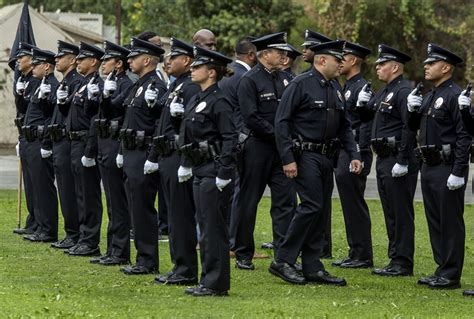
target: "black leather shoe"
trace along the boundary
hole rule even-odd
[[[322,255],[321,253],[320,259],[332,259],[333,257],[331,253],[323,253]]]
[[[342,265],[344,263],[346,263],[352,260],[348,257],[346,257],[346,258],[338,260],[335,261],[330,264],[333,266],[334,266],[338,267]]]
[[[301,273],[303,271],[303,267],[301,263],[296,263],[292,266],[296,269],[295,270]]]
[[[69,255],[72,256],[100,256],[100,251],[99,247],[97,247],[91,248],[86,245],[82,244],[79,244],[75,249],[69,252]]]
[[[228,291],[220,291],[209,288],[208,288],[202,286],[195,288],[192,294],[192,295],[197,297],[208,296],[228,296]]]
[[[100,262],[101,261],[109,257],[108,255],[104,255],[100,256],[97,256],[90,259],[90,263],[93,264],[99,264]]]
[[[383,276],[411,276],[413,275],[413,271],[404,267],[400,265],[394,264],[390,265],[385,266],[387,267],[381,268],[377,268],[372,271],[373,274]]]
[[[44,233],[35,232],[35,233],[27,235],[26,234],[23,238],[26,240],[28,240],[34,242],[53,242],[57,241],[57,238],[52,236],[50,236]]]
[[[280,262],[272,261],[272,262],[269,268],[269,272],[274,275],[290,283],[297,284],[305,284],[306,282],[305,277],[300,274],[294,267],[289,264],[284,262]]]
[[[51,245],[52,248],[61,249],[68,249],[76,245],[76,241],[72,240],[74,239],[68,238],[67,237],[62,240],[54,242]]]
[[[139,265],[131,265],[123,267],[120,269],[124,274],[131,275],[138,275],[151,274],[156,272],[158,270],[155,268],[149,268]]]
[[[266,243],[262,243],[261,246],[262,249],[273,249],[274,247],[273,243],[271,242],[264,242]]]
[[[203,287],[200,283],[199,285],[191,287],[187,287],[184,292],[186,293],[184,294],[192,295],[196,289],[201,289]]]
[[[444,277],[437,277],[436,280],[429,282],[428,286],[433,289],[456,289],[461,287],[460,281],[458,280],[451,280]]]
[[[430,275],[432,276],[422,277],[417,281],[418,286],[419,285],[429,285],[430,282],[436,280],[437,278],[437,276],[435,275]]]
[[[305,277],[308,282],[322,284],[341,286],[345,286],[348,284],[347,283],[344,278],[340,278],[330,275],[327,271],[321,270],[315,273],[307,274],[306,273]]]
[[[353,260],[351,259],[350,261],[344,262],[339,266],[342,268],[349,268],[354,269],[369,268],[373,267],[373,262],[369,260]]]
[[[105,258],[99,261],[99,264],[102,265],[106,266],[123,265],[129,264],[130,262],[128,259],[119,257],[117,256],[107,256],[107,258]]]
[[[76,244],[68,249],[67,249],[63,251],[65,254],[69,254],[77,249],[80,245],[81,244],[76,243]]]
[[[467,296],[474,297],[474,290],[465,290],[463,293],[464,296]]]
[[[15,228],[13,231],[14,234],[22,235],[26,235],[33,234],[35,231],[33,229],[27,228]]]
[[[197,284],[197,279],[195,278],[189,278],[173,273],[172,274],[168,274],[160,276],[155,277],[155,283],[159,284],[174,285],[190,285]]]
[[[255,269],[255,265],[253,264],[251,260],[240,260],[236,259],[235,263],[235,267],[239,269],[246,270],[253,270]]]

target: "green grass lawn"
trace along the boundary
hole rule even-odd
[[[415,285],[417,278],[433,272],[434,268],[422,203],[416,204],[416,241],[415,276],[406,278],[384,278],[371,275],[369,270],[343,270],[332,267],[329,261],[325,261],[328,270],[335,275],[346,277],[348,287],[331,287],[314,285],[294,286],[286,283],[270,274],[267,269],[271,259],[255,260],[257,270],[251,272],[234,269],[232,263],[232,276],[230,296],[226,298],[200,298],[184,295],[183,287],[159,286],[153,283],[153,275],[129,277],[120,273],[118,267],[106,267],[89,264],[89,258],[71,257],[50,248],[48,244],[36,244],[27,242],[11,232],[16,224],[16,191],[0,191],[0,317],[46,317],[50,318],[79,317],[101,317],[110,318],[121,317],[199,318],[308,317],[383,318],[434,317],[458,318],[474,316],[474,299],[462,297],[462,289],[450,291],[435,291]],[[386,252],[387,242],[381,207],[379,201],[370,201],[370,207],[373,224],[373,239],[376,266],[383,266],[387,261]],[[473,237],[474,207],[467,206],[465,214],[467,228],[465,269],[462,280],[463,288],[474,288]],[[335,199],[333,207],[333,226],[334,256],[338,258],[347,255],[345,234],[339,201]],[[269,199],[265,198],[260,205],[255,236],[257,245],[270,239]],[[160,269],[163,274],[171,269],[167,243],[160,243]],[[105,226],[104,222],[101,247],[105,250]]]

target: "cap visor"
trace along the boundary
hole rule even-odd
[[[442,60],[437,58],[432,57],[428,57],[427,59],[423,61],[424,64],[431,63]]]
[[[390,59],[384,58],[378,58],[375,62],[375,64],[377,64],[385,62],[390,61]]]
[[[144,53],[139,52],[135,52],[134,51],[130,52],[127,56],[127,58],[132,58],[142,54]]]

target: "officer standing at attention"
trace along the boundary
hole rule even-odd
[[[163,102],[161,114],[155,133],[153,146],[145,165],[145,173],[152,173],[159,169],[160,177],[168,209],[170,255],[174,265],[172,271],[155,279],[157,283],[173,285],[191,285],[197,283],[198,273],[198,266],[196,246],[197,242],[195,212],[192,189],[192,179],[185,182],[179,183],[177,173],[181,160],[178,150],[178,143],[180,127],[185,111],[185,107],[194,95],[200,92],[200,87],[192,82],[190,69],[193,58],[193,47],[175,38],[171,38],[170,45],[171,45],[169,74],[177,78],[171,84],[165,95],[161,98]]]
[[[275,253],[277,252],[293,216],[296,205],[296,193],[289,179],[284,175],[280,158],[275,142],[274,127],[275,114],[282,94],[291,79],[288,73],[281,71],[281,65],[289,49],[286,42],[286,36],[284,32],[265,35],[251,42],[256,46],[259,63],[245,74],[241,78],[238,89],[238,97],[245,127],[250,133],[243,149],[243,167],[240,176],[240,196],[237,206],[238,222],[234,248],[237,268],[248,270],[253,270],[256,266],[251,262],[255,252],[254,235],[257,208],[267,185],[271,187],[271,206],[270,213],[272,218],[273,240]]]
[[[269,269],[271,273],[290,283],[299,284],[310,282],[342,286],[346,285],[346,280],[332,276],[325,270],[320,258],[322,251],[321,241],[326,223],[327,206],[331,200],[333,185],[333,171],[340,147],[343,145],[351,160],[346,168],[355,174],[359,174],[361,170],[360,155],[348,121],[345,116],[345,101],[341,93],[331,80],[339,76],[343,57],[344,41],[330,41],[310,47],[315,53],[313,68],[294,79],[284,93],[276,115],[275,124],[275,135],[285,174],[288,178],[293,179],[298,195],[301,201],[289,226],[282,243]],[[302,275],[294,266],[300,253],[302,260]]]
[[[194,174],[193,188],[194,200],[201,233],[200,241],[202,273],[200,283],[197,287],[187,288],[185,292],[194,296],[222,296],[227,295],[230,288],[230,268],[228,228],[225,218],[230,208],[230,197],[232,193],[232,182],[235,178],[235,147],[237,140],[237,133],[233,122],[232,107],[216,83],[228,72],[226,67],[232,60],[217,52],[194,46],[194,55],[195,59],[192,65],[191,74],[192,81],[201,87],[201,92],[194,96],[187,106],[181,128],[180,135],[180,148],[183,158],[178,171],[178,176],[180,183],[189,180]]]
[[[471,145],[471,137],[466,130],[462,122],[458,104],[461,88],[453,82],[452,78],[455,66],[463,62],[462,58],[451,52],[434,44],[429,44],[427,48],[428,57],[424,62],[425,79],[434,84],[434,88],[423,97],[415,89],[408,95],[407,104],[409,115],[409,127],[415,132],[419,130],[418,139],[418,152],[423,160],[421,171],[421,184],[424,204],[434,259],[438,266],[433,275],[419,279],[418,284],[427,285],[431,288],[440,289],[454,289],[459,288],[464,259],[465,248],[464,199],[469,166],[469,152]],[[464,105],[461,97],[461,104]]]
[[[125,72],[128,68],[127,57],[130,51],[125,48],[108,41],[104,42],[105,54],[102,58],[102,73],[107,76],[102,94],[98,115],[92,128],[97,136],[98,150],[97,156],[102,182],[106,197],[108,217],[109,221],[107,229],[107,250],[105,255],[91,259],[91,263],[98,263],[102,265],[117,265],[129,263],[130,257],[130,218],[125,188],[122,168],[117,167],[116,160],[120,144],[118,139],[125,112],[124,101],[128,95],[133,84]]]
[[[68,249],[74,246],[77,242],[79,238],[79,218],[78,203],[74,183],[74,179],[71,166],[71,145],[66,128],[65,117],[59,110],[58,104],[67,99],[73,99],[69,94],[75,90],[82,80],[82,76],[76,71],[77,64],[76,57],[79,53],[79,48],[75,45],[59,40],[58,41],[58,52],[55,57],[55,62],[56,70],[63,75],[63,79],[59,87],[66,88],[66,90],[61,90],[66,93],[60,100],[56,97],[56,105],[53,112],[51,123],[48,127],[49,138],[52,142],[52,151],[53,163],[59,196],[59,200],[64,222],[65,238],[51,244],[51,247],[59,249]],[[57,93],[53,91],[54,97]]]
[[[34,233],[38,225],[35,219],[37,207],[35,201],[35,191],[31,177],[25,163],[25,155],[24,146],[26,141],[22,132],[22,128],[24,121],[24,117],[31,97],[39,82],[32,74],[33,67],[31,63],[32,57],[32,49],[36,47],[20,41],[19,46],[19,50],[15,58],[17,67],[21,74],[14,85],[14,92],[16,112],[15,124],[19,133],[19,141],[16,147],[17,154],[20,158],[22,166],[22,172],[24,184],[24,189],[28,213],[26,221],[25,227],[20,229],[14,229],[14,233],[22,235]]]
[[[389,264],[383,268],[374,269],[373,274],[384,276],[405,276],[412,275],[413,271],[414,241],[414,213],[413,200],[416,188],[419,163],[414,155],[415,139],[415,133],[408,128],[408,122],[407,97],[412,88],[408,80],[403,79],[404,64],[412,59],[409,56],[398,50],[382,44],[379,48],[379,57],[376,61],[376,69],[378,78],[387,84],[383,87],[372,98],[372,93],[367,91],[365,85],[358,95],[357,108],[361,115],[361,121],[373,120],[371,139],[372,148],[377,155],[376,169],[377,175],[377,184],[384,213],[389,243],[388,250]]]
[[[297,77],[293,70],[292,68],[295,61],[298,57],[302,55],[297,49],[292,46],[293,45],[288,44],[288,46],[291,50],[292,51],[288,51],[287,56],[282,66],[282,70],[290,74],[291,78]]]
[[[160,115],[161,110],[157,104],[158,100],[166,91],[166,85],[156,76],[156,69],[160,56],[165,52],[162,48],[150,42],[133,38],[131,44],[131,52],[128,56],[128,62],[133,73],[138,75],[139,79],[133,86],[124,103],[127,108],[121,132],[121,137],[123,156],[123,168],[126,180],[126,186],[129,192],[129,209],[131,216],[132,226],[135,235],[134,243],[137,250],[136,265],[122,267],[121,271],[129,275],[136,275],[152,273],[158,270],[158,236],[157,213],[155,203],[159,181],[157,172],[149,174],[144,173],[144,167],[148,154],[156,121]]]
[[[31,63],[33,67],[32,73],[35,78],[41,81],[34,89],[34,93],[30,98],[24,120],[24,124],[22,128],[25,139],[24,151],[25,157],[25,164],[31,178],[35,192],[35,204],[37,208],[35,218],[38,226],[33,234],[25,235],[24,239],[36,242],[53,242],[57,240],[58,226],[58,211],[57,192],[54,183],[54,175],[53,162],[51,156],[51,143],[49,142],[47,146],[43,145],[43,140],[45,139],[47,126],[50,122],[55,103],[55,97],[51,92],[56,90],[58,82],[54,75],[54,53],[33,48],[33,55]]]
[[[310,64],[310,68],[303,72],[306,72],[312,69],[313,65],[314,56],[314,52],[309,48],[312,46],[325,42],[332,41],[331,39],[321,34],[308,29],[306,29],[304,35],[304,41],[301,47],[303,47],[302,51],[302,55],[303,59],[305,62]]]
[[[98,112],[99,100],[99,93],[103,85],[103,81],[98,75],[100,60],[104,53],[100,48],[81,41],[79,54],[76,58],[78,62],[77,71],[83,75],[83,79],[73,92],[71,99],[64,100],[64,96],[67,96],[67,88],[58,88],[56,94],[60,111],[65,115],[67,114],[66,125],[71,141],[71,162],[79,210],[80,234],[77,244],[64,252],[72,256],[93,256],[100,255],[99,245],[100,237],[100,229],[102,214],[102,204],[100,182],[100,175],[94,158],[88,158],[84,155],[88,153],[86,146],[89,138],[89,130],[92,117]]]
[[[362,63],[372,51],[356,43],[346,42],[344,49],[344,60],[342,64],[341,74],[347,78],[342,91],[346,101],[346,114],[356,141],[360,150],[363,166],[362,174],[356,175],[347,170],[351,159],[347,152],[341,150],[335,172],[335,176],[343,213],[349,250],[348,257],[332,263],[333,266],[339,266],[343,268],[367,268],[373,266],[373,258],[371,232],[371,223],[368,206],[364,198],[367,178],[370,172],[373,156],[370,148],[371,122],[361,122],[360,117],[356,109],[357,98],[360,91],[367,82],[363,77],[361,70]]]

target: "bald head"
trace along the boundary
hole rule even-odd
[[[207,49],[216,51],[217,49],[217,41],[216,37],[213,32],[207,29],[202,29],[197,31],[194,35],[192,39],[194,45]]]

